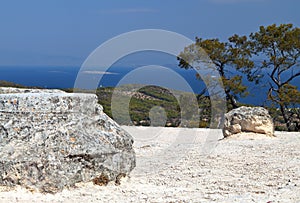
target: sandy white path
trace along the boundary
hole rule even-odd
[[[0,202],[273,202],[300,202],[300,133],[276,132],[276,138],[272,138],[250,134],[213,142],[222,137],[221,131],[204,129],[187,129],[169,128],[123,127],[135,137],[135,147],[137,158],[137,166],[128,178],[123,179],[119,187],[111,183],[105,187],[94,186],[90,183],[78,185],[78,188],[63,191],[54,195],[49,194],[45,195],[37,193],[32,193],[20,188],[8,192],[5,188],[0,188]],[[208,137],[213,137],[210,142],[206,141]]]

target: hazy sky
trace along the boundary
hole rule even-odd
[[[235,33],[240,34],[247,34],[258,30],[259,25],[287,23],[292,23],[296,26],[300,27],[300,0],[187,0],[183,1],[169,0],[106,0],[31,0],[1,0],[0,13],[0,66],[12,65],[73,66],[80,66],[91,52],[102,43],[111,38],[122,33],[139,29],[164,29],[180,33],[192,39],[196,37],[225,39]]]

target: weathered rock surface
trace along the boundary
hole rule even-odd
[[[4,94],[21,93],[67,93],[61,90],[55,89],[33,89],[23,88],[7,87],[0,87],[0,94]]]
[[[225,137],[243,132],[251,132],[269,135],[269,136],[273,136],[274,132],[274,128],[273,121],[267,110],[261,107],[247,107],[243,106],[236,109],[234,109],[226,114],[225,115],[225,119],[223,131],[224,137]]]
[[[135,167],[135,154],[132,148],[133,140],[131,136],[126,132],[103,112],[102,106],[98,104],[96,95],[90,94],[70,94],[57,91],[32,90],[34,94],[29,90],[25,93],[0,94],[0,185],[12,186],[19,185],[34,190],[53,193],[61,190],[66,187],[73,187],[75,183],[92,181],[97,184],[104,185],[111,181],[119,182],[119,178],[129,174],[131,170]],[[2,88],[2,93],[12,92]]]

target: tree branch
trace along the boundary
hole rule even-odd
[[[287,80],[283,83],[281,84],[283,85],[287,84],[293,80],[295,78],[299,76],[300,76],[300,72],[297,73],[293,75]]]
[[[278,69],[278,67],[274,67],[273,71],[272,71],[271,75],[268,73],[267,73],[275,84],[276,84],[279,88],[280,84],[276,77],[274,76],[276,72]]]
[[[284,69],[280,70],[278,74],[282,74],[283,72],[288,70],[297,63],[295,62],[297,61],[295,61],[291,63],[286,67]]]
[[[277,104],[281,102],[280,101],[274,98],[272,95],[273,90],[274,90],[272,86],[270,89],[269,87],[268,96],[272,101],[273,101],[277,103]]]

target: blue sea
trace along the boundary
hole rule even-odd
[[[70,88],[74,87],[74,83],[78,74],[80,67],[24,67],[14,66],[6,67],[2,66],[4,67],[0,67],[0,80],[4,80],[27,86],[32,86],[46,88]],[[267,85],[263,84],[256,85],[253,83],[249,83],[245,78],[244,83],[247,86],[250,93],[247,97],[238,99],[240,102],[250,104],[259,105],[263,105],[266,99],[266,94],[268,89]],[[131,67],[112,67],[108,70],[110,74],[105,74],[102,78],[98,85],[104,87],[113,87],[117,85],[127,74],[135,69]],[[196,73],[193,69],[186,70],[178,67],[174,66],[170,68],[185,80],[195,93],[199,93],[205,86],[203,82],[202,82],[196,78]],[[176,89],[186,91],[186,89],[181,89],[181,86],[176,87],[177,80],[172,81],[169,75],[165,75],[163,72],[159,74],[155,73],[158,77],[174,82],[174,86],[173,89]],[[151,75],[146,75],[144,74],[140,80],[137,80],[141,83]],[[99,78],[99,72],[91,72],[88,74],[94,74],[93,77],[95,78]],[[294,85],[300,86],[300,81],[295,79]],[[265,81],[267,84],[267,80],[262,80]]]

